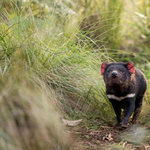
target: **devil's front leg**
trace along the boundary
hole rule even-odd
[[[121,127],[121,120],[122,122],[121,113],[121,107],[122,105],[120,101],[114,100],[111,99],[110,102],[111,102],[115,112],[117,119],[117,124],[114,126],[119,127]]]
[[[126,98],[128,99],[124,99],[123,101],[125,108],[125,112],[123,120],[121,123],[121,126],[126,128],[128,124],[128,121],[133,112],[135,108],[135,105],[134,98]]]

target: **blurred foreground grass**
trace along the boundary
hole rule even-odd
[[[68,142],[68,135],[64,132],[64,128],[63,128],[58,114],[55,109],[55,105],[53,101],[50,96],[49,92],[42,82],[39,80],[34,82],[39,84],[37,88],[34,84],[33,86],[34,78],[31,82],[28,76],[27,70],[25,73],[22,69],[17,68],[16,73],[12,75],[5,74],[5,77],[0,77],[0,119],[1,125],[0,123],[1,128],[0,133],[0,149],[19,150],[26,150],[24,149],[33,150],[49,149],[64,150],[69,149],[71,140]],[[18,77],[18,71],[20,71]]]

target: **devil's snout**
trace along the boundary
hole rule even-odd
[[[117,71],[113,71],[111,74],[112,77],[115,78],[119,75],[118,74]]]

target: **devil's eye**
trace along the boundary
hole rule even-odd
[[[125,73],[124,72],[121,68],[120,71],[121,73]]]
[[[111,70],[107,70],[107,73],[111,72],[109,71]]]

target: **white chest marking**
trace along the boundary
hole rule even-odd
[[[120,101],[126,98],[133,98],[135,95],[135,93],[130,93],[132,94],[127,94],[126,96],[122,97],[118,97],[114,95],[110,94],[109,94],[106,96],[110,99],[114,99],[118,101]]]

